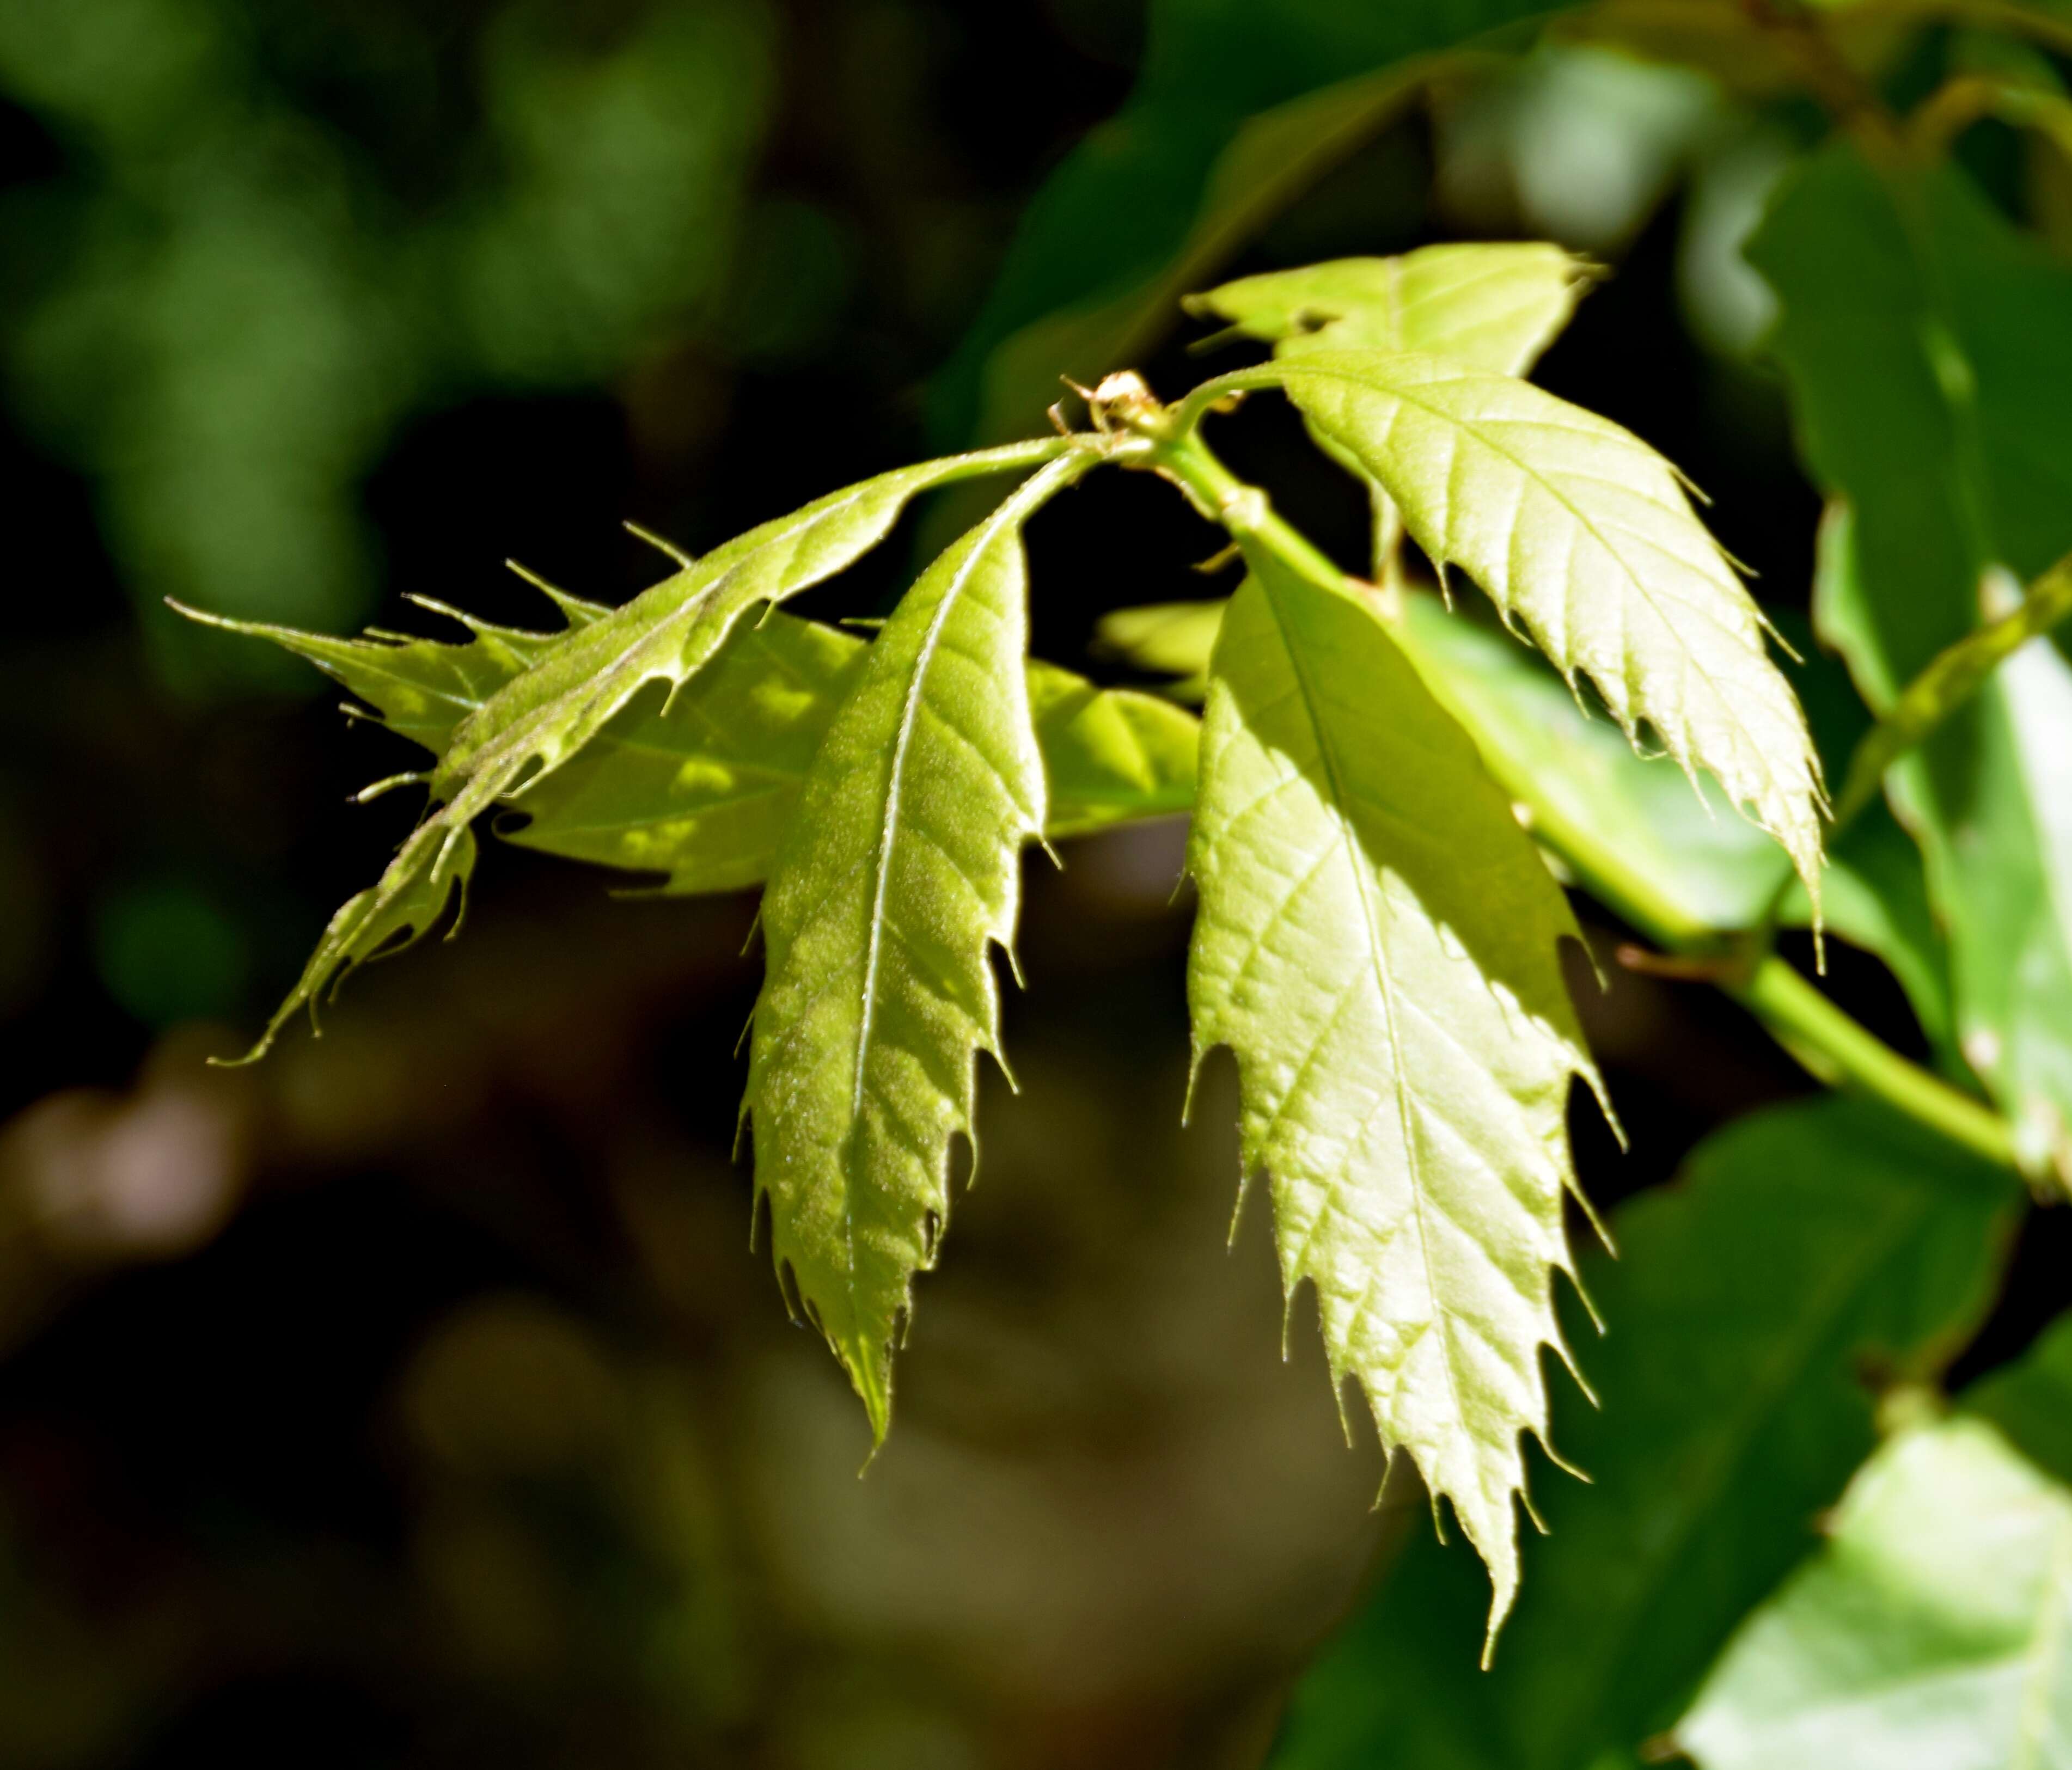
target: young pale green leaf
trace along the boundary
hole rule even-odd
[[[1552,1302],[1552,1271],[1569,1268],[1562,1202],[1573,1181],[1564,1123],[1572,1077],[1596,1080],[1566,995],[1556,946],[1576,930],[1565,901],[1461,729],[1432,698],[1370,610],[1334,586],[1306,581],[1263,552],[1227,611],[1212,664],[1190,866],[1201,892],[1188,983],[1198,1056],[1227,1044],[1241,1073],[1244,1167],[1270,1176],[1285,1286],[1313,1282],[1334,1379],[1359,1378],[1385,1444],[1410,1452],[1434,1496],[1445,1496],[1491,1571],[1491,1635],[1517,1587],[1514,1500],[1524,1486],[1520,1434],[1546,1429],[1541,1345],[1560,1343]]]
[[[911,499],[932,487],[1051,459],[1072,446],[1053,438],[919,464],[861,482],[749,532],[607,614],[565,600],[571,626],[454,726],[430,780],[434,797],[443,802],[406,843],[375,885],[354,898],[331,923],[296,986],[246,1058],[261,1056],[290,1016],[408,927],[423,932],[426,906],[445,904],[447,886],[466,879],[475,849],[468,828],[474,819],[577,755],[648,682],[681,685],[709,662],[749,608],[788,598],[841,570],[885,536]],[[342,654],[331,651],[327,667],[339,668]]]
[[[1989,1424],[1962,1418],[1901,1431],[1882,1447],[1852,1485],[1832,1517],[1828,1545],[1741,1630],[1677,1731],[1677,1743],[1706,1770],[2063,1770],[2072,1764],[2072,1493],[2016,1453]]]
[[[1523,375],[1566,322],[1587,282],[1587,266],[1548,243],[1435,244],[1398,257],[1348,259],[1244,278],[1184,301],[1189,312],[1224,317],[1235,332],[1270,341],[1276,357],[1346,348],[1423,352],[1497,374]],[[1372,507],[1375,575],[1385,579],[1393,572],[1401,544],[1402,521],[1388,494],[1351,451],[1313,424],[1317,442],[1367,486]]]
[[[849,633],[778,613],[738,629],[705,671],[664,710],[644,696],[623,711],[579,758],[516,794],[511,807],[531,819],[505,839],[567,858],[667,875],[660,889],[676,894],[741,888],[764,880],[797,805],[799,791],[835,713],[861,667],[869,647]],[[1184,812],[1192,803],[1198,722],[1181,708],[1147,694],[1098,688],[1075,673],[1033,660],[1026,667],[1029,696],[1049,792],[1046,836],[1067,838],[1137,819]]]
[[[658,889],[672,894],[739,889],[763,881],[796,804],[800,785],[866,649],[864,640],[843,630],[777,612],[737,626],[704,670],[665,702],[652,692],[636,696],[578,754],[550,774],[521,786],[508,803],[521,818],[496,828],[505,840],[567,858],[665,876]],[[1184,812],[1192,803],[1198,721],[1165,699],[1128,690],[1100,689],[1075,674],[1034,659],[1028,665],[1029,691],[1049,788],[1048,837],[1065,838],[1125,821]],[[271,640],[314,663],[376,708],[384,724],[436,754],[455,725],[562,637],[468,622],[474,636],[464,644],[417,638],[345,639],[210,618],[212,624]],[[594,619],[609,610],[561,596],[572,620]]]
[[[1844,654],[1866,700],[1883,713],[1945,648],[1963,641],[2072,547],[2072,269],[2012,228],[1954,168],[1918,175],[1873,168],[1839,146],[1813,159],[1786,187],[1747,251],[1782,304],[1774,346],[1789,376],[1803,449],[1815,477],[1844,509],[1829,526],[1815,600],[1819,630]],[[1887,793],[1924,851],[1931,895],[1949,938],[1959,1040],[1971,1063],[2012,1119],[2028,1157],[2072,1178],[2072,799],[2063,770],[2072,747],[2072,667],[2046,639],[2021,646],[1922,743],[1886,771]]]
[[[1028,692],[1048,789],[1046,835],[1055,838],[1083,834],[1141,818],[1186,812],[1194,802],[1199,722],[1186,712],[1154,696],[1096,687],[1080,676],[1047,663],[1032,662],[1028,667]]]
[[[1213,380],[1190,396],[1182,410],[1198,413],[1231,391],[1281,385],[1316,429],[1354,456],[1400,509],[1410,533],[1437,565],[1465,569],[1569,677],[1586,675],[1632,741],[1646,725],[1688,774],[1703,767],[1786,849],[1818,908],[1822,794],[1818,761],[1794,692],[1766,653],[1765,622],[1723,553],[1694,514],[1668,463],[1622,427],[1518,380],[1417,354],[1321,350]]]
[[[1227,599],[1153,605],[1112,610],[1100,618],[1093,643],[1098,651],[1148,673],[1178,678],[1164,691],[1174,698],[1198,704],[1206,696],[1208,667]]]
[[[1743,819],[1719,816],[1697,799],[1666,759],[1638,754],[1608,720],[1589,717],[1578,697],[1531,650],[1473,620],[1449,614],[1433,596],[1406,591],[1391,631],[1434,694],[1479,737],[1485,766],[1514,798],[1552,807],[1562,823],[1617,854],[1656,900],[1671,905],[1684,920],[1729,932],[1753,926],[1772,902],[1790,864],[1772,841]],[[1914,845],[1882,807],[1873,807],[1835,839],[1823,880],[1823,910],[1828,930],[1885,961],[1901,984],[1931,1043],[1955,1060],[1947,960]],[[1211,602],[1119,610],[1102,619],[1096,637],[1105,650],[1142,669],[1184,678],[1174,692],[1204,676],[1224,605]],[[1860,707],[1836,669],[1814,659],[1806,682],[1823,746],[1832,726],[1844,755],[1863,729]],[[1780,918],[1787,926],[1811,922],[1811,901],[1797,889],[1785,896]]]
[[[1695,797],[1663,758],[1638,755],[1605,720],[1588,717],[1577,698],[1532,652],[1507,637],[1448,614],[1433,597],[1406,596],[1397,636],[1437,696],[1482,737],[1485,764],[1514,795],[1551,808],[1560,822],[1619,856],[1655,897],[1689,922],[1729,933],[1755,926],[1790,877],[1788,864],[1773,844],[1745,820],[1718,815]],[[1832,842],[1822,882],[1823,914],[1829,930],[1886,963],[1904,988],[1930,1041],[1955,1065],[1947,954],[1928,901],[1918,854],[1881,806],[1858,818]],[[1815,728],[1830,754],[1847,754],[1864,725],[1860,707],[1837,666],[1815,658],[1803,679]],[[1813,906],[1801,887],[1786,893],[1778,915],[1784,926],[1809,925]]]
[[[356,639],[343,639],[269,623],[240,621],[174,604],[179,612],[202,624],[269,641],[310,662],[373,708],[385,726],[436,756],[444,750],[455,727],[513,679],[542,659],[565,635],[495,626],[421,598],[412,600],[461,622],[472,636],[460,644],[376,630]],[[571,626],[586,624],[610,610],[553,592]]]
[[[1569,318],[1590,277],[1588,266],[1556,245],[1535,242],[1435,244],[1396,257],[1347,259],[1245,277],[1185,299],[1187,312],[1223,318],[1239,333],[1271,343],[1277,356],[1343,347],[1423,352],[1498,374],[1523,375]]]
[[[910,1303],[913,1273],[931,1264],[948,1209],[952,1140],[972,1137],[977,1053],[999,1054],[993,946],[1011,949],[1018,900],[1020,848],[1044,828],[1045,782],[1024,677],[1026,568],[1020,529],[1030,514],[1087,466],[1082,455],[1057,461],[1019,489],[928,568],[870,648],[810,769],[763,902],[767,974],[754,1013],[746,1113],[752,1122],[758,1198],[769,1201],[773,1255],[863,1398],[876,1439],[890,1423],[891,1354]]]
[[[1540,1501],[1549,1532],[1524,1544],[1523,1589],[1490,1670],[1474,1671],[1482,1596],[1471,1567],[1424,1541],[1408,1544],[1366,1608],[1298,1684],[1272,1770],[1354,1770],[1397,1762],[1423,1770],[1605,1770],[1639,1764],[1642,1743],[1671,1726],[1733,1628],[1813,1545],[1813,1522],[1876,1443],[1873,1396],[1860,1379],[1867,1365],[1925,1378],[1956,1350],[1988,1309],[2022,1191],[2008,1175],[1912,1134],[1905,1121],[1873,1103],[1830,1096],[1744,1118],[1699,1147],[1674,1186],[1648,1191],[1621,1209],[1612,1225],[1620,1255],[1587,1259],[1583,1275],[1606,1328],[1589,1361],[1600,1407],[1564,1390],[1552,1409],[1556,1435],[1592,1481],[1553,1484]]]

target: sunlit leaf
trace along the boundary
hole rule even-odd
[[[1587,266],[1561,248],[1547,243],[1436,244],[1398,257],[1348,259],[1250,277],[1186,299],[1188,311],[1224,318],[1235,332],[1272,342],[1276,358],[1338,348],[1422,352],[1499,375],[1523,375],[1569,318],[1588,281]],[[1387,574],[1400,545],[1401,521],[1388,495],[1353,451],[1313,424],[1316,440],[1367,487],[1374,510],[1373,564],[1377,577]]]
[[[977,1053],[1000,1055],[993,947],[1010,948],[1017,917],[1022,845],[1043,829],[1046,786],[1025,682],[1026,569],[1020,528],[1029,514],[1087,465],[1083,456],[1058,462],[1027,483],[928,568],[871,646],[814,759],[763,901],[767,975],[754,1015],[746,1112],[752,1120],[758,1197],[768,1199],[773,1256],[853,1379],[879,1440],[890,1422],[892,1352],[911,1300],[912,1274],[931,1263],[948,1209],[952,1140],[972,1136]]]
[[[648,683],[684,684],[709,661],[750,608],[789,597],[839,572],[882,538],[911,499],[934,486],[1046,460],[1070,446],[1058,438],[919,464],[851,486],[746,532],[619,607],[574,626],[455,725],[431,778],[432,794],[442,803],[405,844],[377,884],[357,896],[332,921],[297,984],[249,1056],[261,1056],[288,1019],[407,927],[424,932],[426,910],[444,905],[449,885],[466,880],[475,848],[468,827],[475,819],[580,752]]]
[[[866,647],[856,634],[777,612],[738,626],[701,672],[667,700],[652,690],[636,696],[580,752],[552,773],[519,787],[496,831],[505,840],[569,858],[664,876],[657,889],[672,893],[732,889],[762,881],[796,804],[799,786]],[[1127,690],[1102,689],[1054,665],[1030,661],[1029,690],[1050,795],[1046,835],[1059,839],[1128,820],[1185,811],[1192,803],[1198,721],[1165,699]],[[437,754],[454,725],[562,637],[470,622],[473,637],[463,644],[413,638],[339,639],[282,628],[219,621],[212,623],[270,640],[314,662],[378,710],[388,727]],[[560,596],[572,619],[585,622],[609,610]]]
[[[1529,649],[1473,620],[1446,612],[1434,596],[1409,593],[1393,633],[1434,693],[1478,735],[1486,766],[1515,798],[1552,807],[1567,827],[1584,832],[1692,922],[1729,933],[1754,926],[1776,896],[1790,862],[1756,828],[1703,805],[1667,758],[1637,754],[1607,717],[1592,717],[1579,698]],[[1884,959],[1901,983],[1930,1042],[1955,1062],[1947,962],[1913,845],[1882,806],[1871,806],[1832,842],[1822,881],[1823,918],[1830,931]],[[1127,608],[1104,617],[1097,632],[1103,648],[1138,667],[1181,678],[1176,693],[1203,678],[1224,604],[1205,602]],[[1863,730],[1865,718],[1845,681],[1830,684],[1840,667],[1815,658],[1804,678],[1815,725],[1830,754],[1847,755]],[[1778,906],[1784,926],[1810,925],[1812,907],[1802,886],[1793,886]]]
[[[1211,668],[1190,866],[1201,891],[1189,978],[1197,1055],[1227,1044],[1240,1070],[1244,1168],[1269,1177],[1285,1287],[1313,1283],[1334,1378],[1359,1378],[1385,1444],[1409,1451],[1435,1495],[1444,1495],[1491,1571],[1493,1631],[1516,1590],[1514,1501],[1524,1483],[1521,1433],[1544,1433],[1547,1404],[1540,1349],[1559,1341],[1551,1274],[1570,1265],[1563,1222],[1564,1191],[1573,1184],[1564,1119],[1572,1078],[1594,1078],[1564,987],[1556,947],[1575,927],[1564,901],[1460,729],[1431,697],[1370,610],[1334,586],[1305,581],[1264,554],[1227,614]]]
[[[1186,298],[1186,310],[1227,320],[1235,331],[1272,343],[1277,356],[1343,348],[1420,351],[1495,373],[1523,375],[1567,322],[1588,282],[1588,267],[1557,245],[1534,242],[1435,244],[1397,257],[1346,259],[1248,277]]]
[[[1638,1765],[1643,1743],[1670,1727],[1733,1629],[1814,1543],[1814,1521],[1876,1442],[1867,1368],[1926,1378],[1954,1352],[1986,1309],[2021,1189],[2008,1176],[1912,1134],[1905,1122],[1870,1103],[1832,1098],[1775,1109],[1740,1122],[1701,1144],[1673,1187],[1646,1192],[1613,1219],[1618,1258],[1586,1257],[1583,1278],[1606,1324],[1588,1360],[1600,1405],[1558,1391],[1552,1415],[1558,1440],[1592,1482],[1551,1482],[1538,1501],[1550,1534],[1525,1541],[1522,1593],[1488,1673],[1472,1665],[1482,1621],[1480,1583],[1459,1559],[1422,1541],[1408,1543],[1367,1606],[1298,1685],[1273,1770],[1355,1770],[1396,1762],[1422,1770],[1608,1770]]]
[[[1782,303],[1774,347],[1789,374],[1803,448],[1818,480],[1847,507],[1824,545],[1815,607],[1823,634],[1843,651],[1865,699],[1882,713],[1940,651],[2016,603],[2021,588],[2072,548],[2072,269],[2013,232],[1952,169],[1922,176],[1873,171],[1848,149],[1835,147],[1788,183],[1748,252]],[[2072,808],[2065,762],[2072,754],[2072,669],[2048,641],[2032,641],[2004,661],[1971,699],[1885,776],[1895,808],[1924,848],[1930,893],[1949,935],[1959,1041],[1972,1066],[2014,1119],[2027,1157],[2072,1175]]]
[[[1730,1647],[1675,1737],[1704,1770],[2057,1770],[2072,1764],[2072,1493],[2016,1453],[1989,1424],[1961,1418],[1901,1431],[1879,1450],[1850,1488],[1829,1522],[1830,1542],[1750,1620]]]
[[[1220,391],[1282,385],[1312,424],[1355,456],[1400,508],[1411,535],[1437,564],[1464,568],[1565,673],[1588,676],[1631,739],[1646,726],[1687,772],[1704,768],[1786,848],[1818,906],[1821,796],[1818,763],[1793,691],[1767,655],[1763,619],[1729,562],[1692,511],[1670,465],[1626,430],[1524,383],[1424,355],[1322,350],[1214,380],[1190,399],[1199,407]]]

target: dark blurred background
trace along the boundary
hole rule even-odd
[[[0,1763],[43,1769],[273,1760],[305,1765],[1210,1766],[1258,1762],[1289,1674],[1352,1599],[1392,1522],[1371,1431],[1346,1450],[1305,1303],[1287,1361],[1263,1213],[1225,1250],[1235,1179],[1232,1078],[1213,1063],[1186,1132],[1179,828],[1147,826],[1034,862],[1010,1039],[1023,1092],[983,1078],[985,1168],[920,1296],[893,1438],[863,1480],[862,1414],[818,1340],[788,1325],[730,1148],[743,1069],[733,1049],[756,987],[747,901],[616,901],[601,877],[500,847],[482,869],[467,936],[356,978],[319,1043],[297,1032],[260,1068],[220,1071],[289,984],[323,921],[409,827],[406,795],[348,810],[346,795],[408,762],[300,666],[168,616],[160,599],[335,630],[426,623],[405,591],[530,622],[545,607],[499,565],[508,554],[578,593],[616,601],[660,573],[623,518],[699,550],[826,489],[948,444],[938,373],[978,318],[1031,194],[1132,89],[1147,22],[1124,0],[8,0],[0,9],[0,474],[12,581],[0,707]],[[1803,609],[1817,504],[1792,467],[1780,395],[1752,358],[1766,297],[1734,254],[1794,129],[1790,109],[1740,109],[1694,77],[1572,50],[1411,108],[1249,244],[1234,271],[1454,238],[1551,234],[1612,265],[1541,377],[1634,425],[1712,493],[1716,528],[1776,602]],[[1622,975],[1581,992],[1635,1150],[1578,1114],[1587,1182],[1602,1201],[1659,1181],[1712,1123],[1805,1083],[1733,1011],[1697,992]],[[1108,475],[1045,515],[1033,533],[1038,649],[1076,664],[1104,609],[1215,592],[1188,569],[1215,542],[1161,485]],[[1219,441],[1350,564],[1366,532],[1357,493],[1261,401]],[[912,567],[912,528],[815,610],[879,609]],[[1836,987],[1898,1043],[1920,1045],[1895,988],[1844,955]],[[1198,371],[1178,328],[1143,366],[1169,393]]]

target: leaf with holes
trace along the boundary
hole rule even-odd
[[[1227,611],[1211,666],[1190,866],[1201,890],[1189,984],[1197,1055],[1227,1044],[1241,1072],[1244,1167],[1270,1177],[1285,1288],[1313,1282],[1334,1378],[1359,1377],[1385,1444],[1409,1451],[1435,1497],[1445,1496],[1491,1571],[1491,1638],[1517,1585],[1514,1497],[1523,1490],[1521,1433],[1544,1434],[1548,1411],[1540,1349],[1562,1344],[1552,1303],[1552,1271],[1572,1269],[1563,1224],[1564,1194],[1574,1185],[1564,1123],[1572,1078],[1595,1078],[1564,988],[1556,945],[1577,930],[1564,900],[1463,732],[1432,697],[1371,612],[1329,582],[1309,581],[1263,553]]]

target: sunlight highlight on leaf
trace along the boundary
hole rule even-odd
[[[1540,1347],[1562,1344],[1552,1303],[1552,1271],[1572,1270],[1563,1225],[1564,1195],[1575,1185],[1564,1119],[1572,1078],[1597,1084],[1564,984],[1556,944],[1577,930],[1565,901],[1462,731],[1431,696],[1371,610],[1333,586],[1309,581],[1261,552],[1226,616],[1211,669],[1190,867],[1202,893],[1189,972],[1197,1057],[1227,1044],[1241,1072],[1244,1167],[1270,1178],[1285,1287],[1314,1283],[1334,1380],[1360,1379],[1384,1444],[1410,1452],[1435,1497],[1445,1496],[1491,1571],[1491,1640],[1517,1589],[1515,1499],[1525,1485],[1520,1434],[1547,1430]]]
[[[1823,796],[1819,766],[1797,699],[1766,651],[1763,618],[1717,544],[1694,515],[1669,463],[1619,425],[1512,378],[1471,370],[1428,355],[1322,350],[1219,378],[1190,394],[1182,410],[1197,413],[1230,392],[1281,386],[1317,429],[1353,454],[1401,509],[1411,535],[1438,565],[1463,568],[1568,676],[1586,675],[1634,742],[1649,727],[1688,774],[1704,768],[1786,848],[1818,907]]]
[[[474,857],[471,821],[581,751],[648,682],[685,683],[711,659],[750,608],[789,597],[841,571],[885,536],[912,497],[929,488],[976,475],[1038,464],[1072,447],[1066,439],[1053,438],[919,464],[850,486],[746,532],[618,608],[569,630],[457,725],[432,776],[432,794],[443,802],[403,847],[376,885],[352,900],[328,927],[302,975],[245,1060],[261,1056],[290,1018],[408,926],[422,934],[426,903],[446,901],[444,885],[465,878]]]

